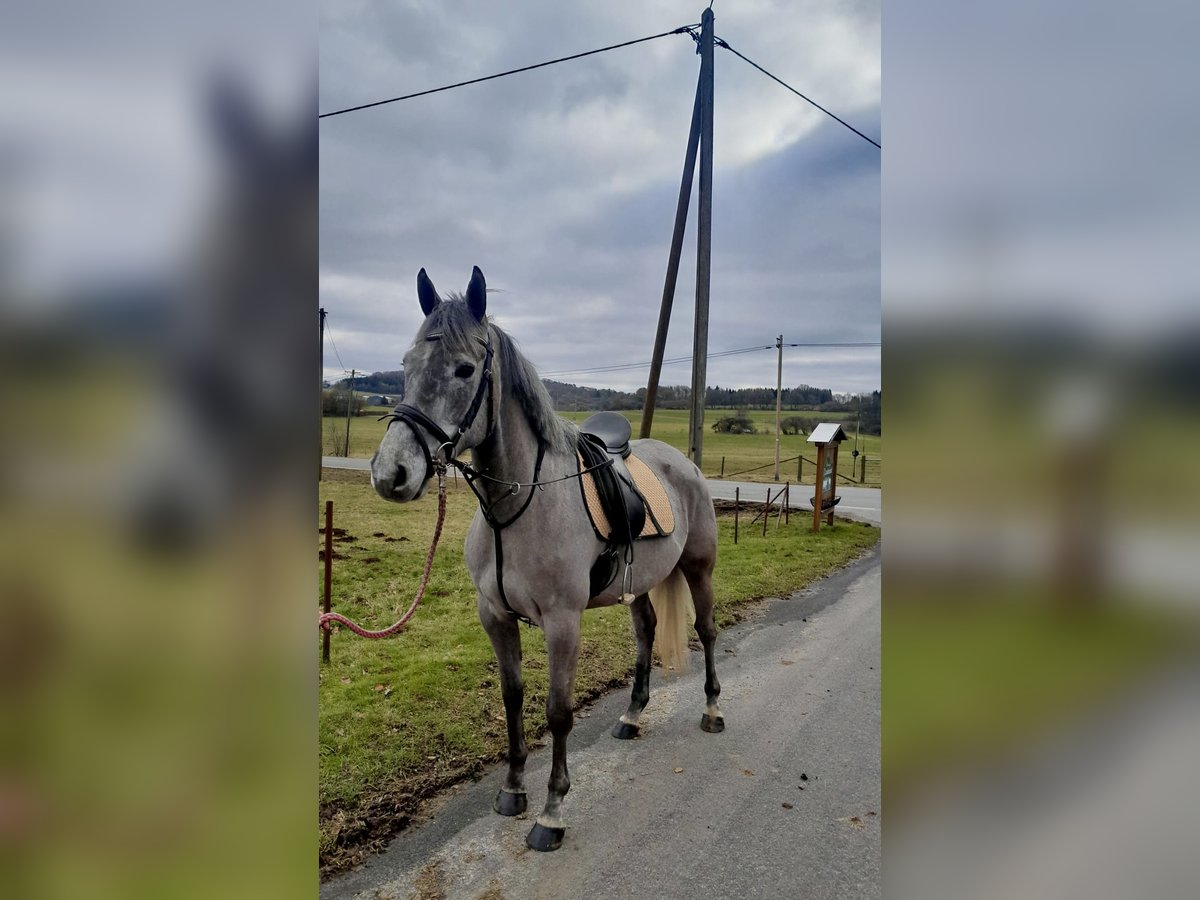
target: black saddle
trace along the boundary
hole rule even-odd
[[[607,411],[593,414],[580,425],[580,431],[600,439],[608,453],[619,456],[623,459],[628,457],[630,453],[631,424],[626,417],[615,412]]]
[[[578,448],[585,467],[590,469],[604,511],[613,532],[608,535],[596,534],[607,546],[593,566],[590,575],[591,596],[598,596],[615,578],[619,570],[620,548],[625,547],[624,557],[627,565],[632,563],[632,544],[642,532],[646,518],[646,505],[622,460],[630,454],[631,426],[626,418],[610,411],[590,416],[582,425]]]

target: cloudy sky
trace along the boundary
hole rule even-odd
[[[473,265],[481,266],[490,287],[489,313],[517,339],[544,375],[564,381],[625,389],[645,386],[646,369],[586,371],[650,359],[699,62],[692,40],[683,34],[469,87],[321,120],[320,298],[343,365],[365,371],[396,369],[421,317],[415,294],[415,272],[424,266],[441,292],[464,289]],[[715,126],[710,353],[774,343],[776,334],[799,343],[879,341],[880,151],[730,54],[715,50]],[[320,21],[320,108],[323,112],[467,79],[698,23],[703,3],[666,0],[568,4],[546,0],[509,4],[325,0]],[[717,0],[716,35],[873,137],[880,138],[879,2]],[[879,348],[785,350],[783,380],[852,392],[879,388]],[[695,228],[690,220],[666,357],[690,355],[694,300]],[[774,383],[774,350],[710,360],[707,383],[745,387]],[[666,366],[663,384],[688,384],[690,365]],[[339,377],[343,368],[327,343],[325,377]]]

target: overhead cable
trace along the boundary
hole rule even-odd
[[[732,47],[724,40],[720,38],[714,38],[715,44],[728,50],[764,74],[838,122],[877,148],[881,149],[881,145],[838,116],[816,102],[742,54]]]
[[[649,41],[671,35],[688,33],[688,29],[696,26],[690,25],[681,27],[665,32],[543,62],[457,83],[382,100],[362,104],[319,114],[319,119],[341,115],[347,113],[449,90],[495,79],[605,52]]]

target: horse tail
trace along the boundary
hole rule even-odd
[[[686,580],[679,569],[675,568],[660,584],[649,591],[649,598],[657,620],[655,639],[664,672],[671,670],[678,672],[686,670],[688,663],[688,628],[695,623],[695,610],[691,593]]]

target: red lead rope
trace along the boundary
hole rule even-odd
[[[354,633],[364,638],[375,639],[387,638],[401,631],[414,614],[425,593],[429,581],[433,560],[444,522],[446,507],[446,484],[444,467],[438,471],[438,515],[432,542],[427,555],[419,589],[408,610],[397,622],[383,630],[373,631],[363,628],[338,613],[325,613],[319,616],[319,628],[328,630],[333,621],[345,626]]]

